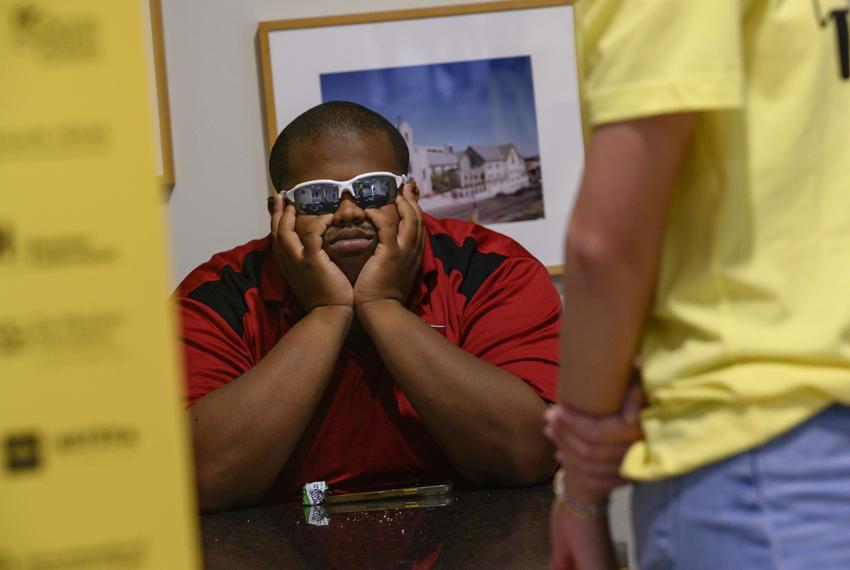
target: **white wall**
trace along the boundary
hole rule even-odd
[[[173,281],[175,285],[192,269],[216,252],[228,249],[266,233],[268,220],[265,202],[268,190],[259,71],[256,50],[256,30],[259,21],[401,9],[428,6],[470,3],[475,0],[276,0],[161,0],[162,5],[174,149],[176,185],[167,209],[171,230]]]

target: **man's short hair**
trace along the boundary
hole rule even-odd
[[[396,161],[395,174],[407,174],[409,162],[409,152],[406,142],[397,129],[381,115],[361,105],[345,101],[329,101],[316,106],[304,112],[288,124],[277,137],[269,156],[269,171],[274,187],[281,191],[289,173],[288,153],[294,141],[323,134],[348,134],[352,133],[373,134],[384,133],[393,147]]]

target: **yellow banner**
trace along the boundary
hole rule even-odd
[[[172,311],[167,306],[166,241],[154,160],[152,115],[141,3],[95,0],[0,0],[0,569],[178,569],[198,567],[197,519],[189,470],[188,432],[181,406],[181,385]]]

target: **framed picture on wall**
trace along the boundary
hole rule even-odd
[[[577,190],[584,159],[571,8],[569,0],[529,0],[266,22],[260,23],[258,32],[264,96],[267,148],[271,146],[280,130],[300,113],[324,101],[341,100],[357,102],[383,115],[402,132],[410,151],[409,173],[420,187],[422,209],[433,216],[472,220],[513,238],[549,267],[551,273],[560,274],[566,223]]]
[[[154,137],[156,145],[155,156],[158,177],[168,199],[174,187],[175,179],[171,133],[170,109],[168,92],[161,6],[160,0],[140,0],[145,18],[148,61],[148,68],[151,79],[149,83],[151,100],[155,122]]]

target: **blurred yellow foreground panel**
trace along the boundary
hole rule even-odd
[[[180,399],[180,382],[172,315],[166,304],[167,282],[162,207],[154,167],[152,114],[141,2],[108,2],[101,0],[0,0],[0,568],[177,569],[198,567],[198,538],[189,468],[189,451]]]

